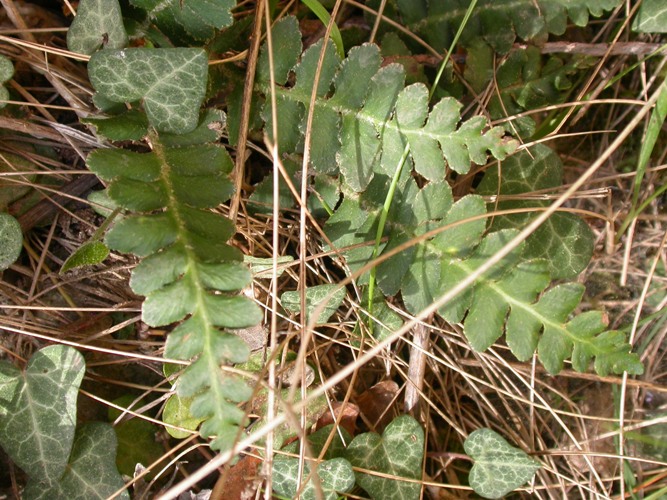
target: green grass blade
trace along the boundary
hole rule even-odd
[[[306,5],[318,18],[325,26],[330,22],[330,15],[318,0],[302,0],[302,3]],[[345,52],[341,34],[339,29],[336,23],[334,23],[331,32],[331,38],[335,45],[339,56],[343,59],[345,56]]]

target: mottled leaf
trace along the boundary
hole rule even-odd
[[[663,33],[667,32],[667,5],[661,0],[643,0],[632,24],[632,30],[643,33]]]
[[[0,271],[7,269],[10,266],[18,259],[23,245],[23,234],[19,222],[12,216],[6,213],[0,213]]]
[[[41,477],[32,479],[28,483],[24,492],[23,498],[33,500],[73,500],[106,499],[123,488],[125,483],[117,470],[115,461],[117,442],[114,430],[110,425],[99,422],[89,422],[77,429],[67,469],[64,475],[55,482],[51,484],[43,482]],[[123,490],[116,498],[124,500],[129,500],[130,496],[127,490]]]
[[[186,133],[196,128],[199,120],[199,109],[205,95],[208,68],[206,54],[202,49],[176,48],[147,49],[142,48],[132,48],[121,50],[106,50],[95,53],[89,61],[88,70],[91,83],[98,92],[111,101],[121,103],[142,100],[150,123],[160,131],[179,133]]]
[[[122,14],[118,0],[80,0],[76,15],[67,33],[67,45],[70,51],[90,55],[102,48],[111,49],[120,49],[126,46],[128,39],[123,23]]]
[[[355,471],[357,482],[375,500],[395,499],[400,500],[411,500],[419,497],[421,488],[418,482],[403,482],[400,478],[421,479],[424,441],[424,433],[419,423],[410,416],[404,415],[395,419],[386,427],[382,436],[371,432],[356,436],[345,451],[345,456],[353,466],[394,476],[390,478]]]
[[[312,477],[301,491],[300,498],[307,500],[322,498],[326,500],[335,500],[340,498],[340,494],[350,491],[355,486],[355,478],[352,466],[349,461],[343,458],[335,458],[320,462],[312,473],[317,474],[322,495],[318,497]],[[300,465],[298,459],[288,457],[276,456],[273,462],[273,487],[275,492],[287,498],[295,498],[298,490],[299,490],[297,480],[299,476],[299,469]],[[303,476],[305,477],[311,474],[311,466],[307,461],[303,468]]]
[[[319,324],[326,323],[341,305],[346,295],[346,288],[333,284],[325,284],[306,288],[305,292],[306,306],[307,311],[306,318],[310,317],[316,308],[322,307],[315,323]],[[300,296],[300,292],[296,291],[287,291],[282,294],[281,299],[282,306],[288,311],[295,314],[301,314]],[[321,303],[329,297],[325,304]]]
[[[0,362],[0,444],[15,463],[35,481],[42,481],[54,485],[65,472],[75,436],[78,391],[85,369],[84,357],[73,348],[61,345],[52,345],[44,348],[34,354],[23,372],[6,361]]]
[[[475,492],[485,498],[496,499],[504,496],[532,479],[541,465],[531,458],[523,451],[513,447],[501,436],[490,429],[482,428],[471,433],[465,441],[464,448],[467,454],[475,461],[470,473],[469,481]]]
[[[517,153],[502,163],[500,174],[498,168],[492,168],[488,170],[478,189],[479,194],[509,196],[515,199],[500,202],[493,205],[500,210],[548,206],[549,202],[533,198],[546,190],[559,188],[562,184],[563,166],[555,152],[546,146],[539,144],[527,150]],[[560,212],[553,215],[526,240],[525,258],[542,258],[548,261],[552,278],[572,278],[578,275],[588,264],[593,253],[594,235],[586,223],[574,214]],[[493,228],[498,229],[509,227],[523,227],[534,218],[536,214],[522,213],[495,217]]]

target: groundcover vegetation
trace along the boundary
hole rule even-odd
[[[57,7],[5,0],[0,49],[0,268],[3,272],[0,377],[0,439],[3,492],[23,498],[335,498],[615,497],[658,498],[666,493],[663,354],[665,286],[663,194],[664,139],[660,133],[667,113],[662,33],[667,31],[667,8],[658,0],[373,1],[86,0]]]

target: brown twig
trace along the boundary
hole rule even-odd
[[[404,407],[406,413],[412,413],[414,417],[418,417],[419,408],[418,404],[424,387],[424,379],[427,357],[426,353],[429,349],[429,330],[424,323],[418,323],[413,330],[412,335],[412,342],[410,349],[408,371],[408,378],[405,390]]]
[[[61,206],[66,205],[89,190],[99,182],[96,176],[92,175],[82,175],[59,189],[59,193],[53,196],[42,200],[18,218],[19,222],[24,233],[28,231],[41,222],[54,214],[59,210]]]
[[[597,57],[619,55],[636,55],[641,56],[650,54],[657,51],[664,46],[663,44],[639,42],[617,42],[613,44],[603,43],[553,42],[549,42],[540,47],[542,54],[557,53],[570,53],[588,55]],[[515,47],[526,48],[526,44],[515,44]]]
[[[230,204],[229,217],[235,224],[240,204],[241,193],[244,176],[245,156],[250,114],[252,101],[252,94],[261,39],[262,15],[262,11],[264,7],[264,2],[258,2],[257,4],[254,24],[250,48],[248,52],[246,71],[237,145],[236,159],[234,169],[232,176],[235,184],[235,192]]]

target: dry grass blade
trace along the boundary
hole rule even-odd
[[[545,203],[538,207],[496,210],[434,229],[425,223],[423,232],[351,271],[345,254],[374,244],[369,240],[338,248],[327,239],[325,217],[312,201],[326,198],[319,190],[309,148],[319,130],[317,102],[336,94],[335,83],[324,97],[317,97],[317,83],[326,59],[323,44],[312,86],[300,93],[302,117],[297,153],[279,150],[281,101],[297,83],[293,69],[284,87],[271,80],[271,92],[259,96],[254,77],[262,43],[275,52],[269,28],[289,13],[301,14],[300,28],[307,44],[328,35],[335,22],[345,36],[403,47],[409,54],[383,54],[382,66],[404,64],[410,81],[429,81],[442,58],[425,32],[409,30],[395,14],[395,2],[332,1],[330,25],[315,24],[298,2],[280,2],[281,13],[272,11],[273,1],[240,2],[234,11],[237,22],[254,15],[250,39],[230,43],[231,51],[213,55],[216,79],[237,78],[244,85],[233,179],[237,191],[229,204],[213,210],[234,220],[239,231],[230,242],[246,255],[270,260],[270,264],[245,293],[263,309],[265,320],[256,332],[257,367],[222,366],[221,372],[244,376],[254,387],[254,400],[242,407],[253,425],[231,450],[215,455],[192,426],[166,422],[165,410],[176,374],[186,361],[164,359],[164,345],[172,327],[151,328],[140,320],[141,300],[128,285],[135,258],[114,253],[102,264],[61,274],[57,272],[70,254],[87,241],[104,220],[85,197],[103,185],[83,167],[89,151],[109,146],[144,152],[143,141],[108,143],[78,120],[94,112],[83,57],[64,50],[64,30],[70,14],[45,10],[28,1],[2,0],[0,54],[8,56],[18,70],[7,86],[13,98],[0,116],[0,155],[19,155],[31,165],[0,169],[0,186],[23,184],[31,193],[2,207],[17,217],[25,236],[22,257],[1,275],[0,288],[0,359],[22,367],[43,346],[57,343],[77,348],[86,358],[86,372],[79,400],[79,419],[108,421],[118,429],[139,421],[152,440],[144,455],[130,455],[127,441],[120,449],[143,467],[127,471],[126,489],[139,498],[174,498],[195,488],[214,489],[211,498],[226,498],[231,483],[239,483],[234,494],[275,497],[274,463],[287,456],[297,460],[298,495],[313,478],[312,496],[326,498],[328,488],[313,471],[344,434],[382,433],[398,416],[408,413],[417,419],[425,434],[421,478],[405,480],[419,485],[424,498],[472,498],[469,459],[460,453],[466,437],[480,427],[492,428],[543,465],[532,482],[515,493],[517,498],[614,498],[663,492],[667,462],[666,428],[667,234],[664,124],[649,122],[662,88],[659,57],[637,60],[661,50],[660,39],[631,32],[631,22],[641,2],[622,6],[580,30],[573,25],[561,38],[550,37],[538,50],[541,61],[591,56],[595,61],[577,68],[555,101],[494,120],[508,130],[525,118],[549,124],[539,141],[553,147],[564,163],[564,185],[528,193],[484,195],[484,203]],[[502,339],[482,354],[470,348],[463,323],[447,322],[437,313],[519,246],[556,212],[579,215],[591,226],[596,246],[592,264],[576,279],[587,287],[577,311],[602,310],[611,327],[627,332],[646,369],[642,377],[602,376],[566,368],[555,378],[535,358],[520,364]],[[364,297],[365,275],[370,269],[428,243],[441,233],[474,220],[491,220],[528,212],[535,216],[518,235],[430,305],[411,315],[400,292],[389,298],[385,307],[404,323],[381,338],[374,337],[374,328],[385,321]],[[455,56],[440,92],[460,92],[468,113],[485,112],[503,89],[498,77],[477,88],[474,47],[467,47]],[[327,322],[316,321],[329,296],[307,317],[309,289],[325,285],[346,294]],[[0,493],[18,498],[28,478],[3,455],[0,459]],[[482,165],[465,175],[446,173],[458,196],[474,192],[489,165]],[[302,314],[291,313],[280,302],[285,291],[299,291]],[[653,125],[655,145],[637,174],[642,140]],[[321,447],[313,447],[306,437],[329,423],[333,426]],[[273,180],[271,203],[256,196],[263,175]],[[489,51],[489,65],[497,71],[510,56]],[[331,210],[339,208],[342,198],[363,197],[361,193],[337,190]],[[429,182],[415,171],[409,176],[420,189]],[[517,38],[509,50],[520,51],[533,46]],[[349,494],[352,499],[368,497],[359,484]],[[215,95],[208,103],[228,106],[225,95]],[[398,475],[368,470],[369,475],[397,479]],[[286,434],[294,447],[278,451]],[[168,430],[190,435],[182,441],[171,437]],[[262,112],[274,119],[261,128]],[[331,181],[338,189],[344,181],[341,175]],[[281,265],[282,256],[295,259]]]

